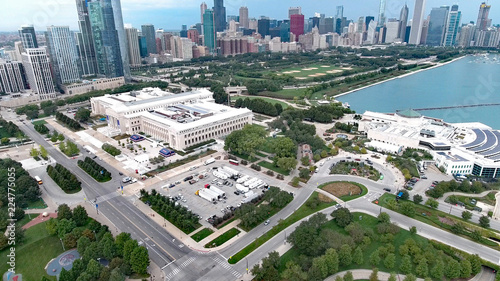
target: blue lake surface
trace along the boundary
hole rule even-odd
[[[449,64],[396,79],[354,92],[337,98],[340,102],[348,102],[353,110],[359,113],[363,113],[367,110],[371,111],[389,113],[410,108],[415,109],[481,104],[500,103],[500,57],[495,55],[487,56],[469,56]],[[472,122],[481,122],[495,129],[500,129],[500,106],[487,106],[483,107],[474,107],[419,111],[424,115],[443,119],[447,122],[455,123]]]

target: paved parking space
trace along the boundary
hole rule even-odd
[[[186,206],[194,212],[202,217],[201,223],[205,226],[211,225],[205,219],[211,216],[216,215],[221,217],[225,214],[221,211],[228,206],[236,207],[244,198],[243,194],[238,195],[234,194],[236,182],[231,179],[226,180],[233,186],[214,183],[217,188],[225,192],[227,198],[221,200],[214,204],[196,195],[196,190],[203,189],[206,184],[214,185],[213,181],[223,182],[223,180],[219,179],[213,175],[214,168],[220,168],[227,166],[237,171],[241,174],[259,178],[271,186],[277,186],[288,191],[293,191],[291,187],[287,187],[286,183],[244,166],[235,166],[231,165],[226,161],[217,161],[207,166],[198,163],[194,164],[189,170],[168,179],[162,179],[162,181],[153,185],[148,188],[155,189],[165,196],[182,197],[182,199],[177,201],[181,205]],[[209,176],[199,180],[195,183],[191,185],[188,181],[184,182],[184,178],[198,174],[195,178],[205,173]],[[263,189],[253,189],[254,193],[260,193]],[[167,187],[172,184],[176,185],[171,188]],[[181,184],[174,184],[179,181]]]

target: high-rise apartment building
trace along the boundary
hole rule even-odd
[[[199,33],[197,29],[192,29],[194,28],[190,29],[189,29],[187,33],[187,38],[191,40],[194,43],[199,44]]]
[[[365,26],[367,29],[371,21],[373,21],[376,19],[372,16],[366,16],[365,19]]]
[[[142,34],[142,36],[146,38],[147,52],[149,54],[157,54],[156,42],[155,35],[155,30],[154,25],[150,24],[146,24],[141,26]]]
[[[409,44],[412,44],[419,45],[421,41],[422,31],[424,16],[425,8],[426,4],[426,0],[415,0],[415,4],[410,34],[409,40]]]
[[[144,36],[140,35],[138,37],[138,41],[139,47],[141,58],[144,58],[148,56],[147,47],[146,38]]]
[[[20,61],[14,62],[10,61],[0,60],[0,92],[9,94],[12,93],[17,93],[24,90],[28,89],[29,87],[26,77],[23,65]]]
[[[294,14],[296,15],[292,15],[290,19],[290,32],[294,34],[296,39],[297,42],[300,35],[304,34],[304,15],[300,14]]]
[[[443,45],[446,46],[454,46],[456,45],[458,32],[460,28],[461,16],[461,11],[458,11],[458,5],[454,4],[456,5],[453,5],[449,14],[448,17],[447,25]]]
[[[258,21],[258,32],[262,37],[263,39],[266,35],[270,35],[270,19],[265,17],[261,17]]]
[[[384,26],[386,19],[385,10],[386,12],[386,0],[380,0],[379,9],[378,21],[378,25],[379,27]]]
[[[122,61],[123,71],[123,75],[126,81],[130,81],[131,77],[130,70],[128,54],[127,41],[125,32],[124,27],[121,5],[120,0],[111,0],[111,4],[113,12],[113,15],[115,23],[115,27],[117,32],[121,57]]]
[[[200,6],[201,20],[202,25],[204,21],[204,14],[207,9],[207,4],[204,2],[202,2]]]
[[[243,6],[244,7],[240,7],[239,12],[239,19],[240,27],[245,28],[243,29],[248,29],[249,27],[248,9],[247,7]]]
[[[208,50],[211,54],[215,54],[216,40],[216,36],[215,23],[214,14],[213,10],[209,9],[205,10],[203,27],[204,39],[204,44],[208,49]]]
[[[288,11],[289,19],[291,19],[291,16],[294,15],[298,14],[302,14],[301,9],[301,7],[290,7]]]
[[[214,5],[213,9],[215,26],[215,31],[217,32],[221,32],[225,30],[226,26],[226,8],[224,7],[223,0],[214,0]]]
[[[440,6],[442,7],[432,9],[430,15],[426,44],[430,46],[441,46],[443,43],[444,37],[446,30],[446,26],[448,18],[449,6]]]
[[[390,19],[386,22],[385,39],[384,43],[391,43],[395,42],[398,37],[399,39],[399,32],[400,24],[399,20],[394,19]]]
[[[336,18],[343,18],[344,7],[342,6],[337,6],[336,9]]]
[[[88,9],[95,49],[98,74],[110,78],[124,76],[123,62],[121,56],[120,43],[118,33],[115,25],[114,14],[111,0],[101,0],[97,1],[88,2]]]
[[[484,1],[480,6],[478,16],[477,23],[476,21],[477,30],[481,31],[486,30],[489,26],[489,13],[491,6],[486,4]]]
[[[400,24],[399,28],[398,37],[401,41],[401,42],[405,42],[406,34],[406,29],[408,21],[409,11],[408,6],[405,4],[402,8],[400,14],[399,24]]]
[[[19,30],[19,35],[24,49],[31,48],[38,48],[38,44],[35,31],[33,25],[23,25]]]
[[[69,26],[49,26],[45,34],[46,38],[46,42],[48,47],[51,61],[56,79],[56,83],[59,85],[81,81],[81,73],[80,69],[78,51],[76,46],[75,37],[72,31],[70,31]]]
[[[125,28],[125,30],[127,41],[127,47],[129,62],[128,62],[130,66],[134,67],[142,65],[141,64],[141,54],[139,44],[139,31],[135,28],[129,27],[131,28]]]
[[[87,0],[77,0],[76,2],[77,6],[78,24],[80,32],[76,33],[77,46],[82,73],[82,76],[91,76],[96,75],[98,71],[97,66],[95,54],[95,50],[91,27],[88,10]]]
[[[30,48],[25,50],[25,51],[22,55],[23,64],[30,87],[31,90],[35,92],[38,96],[40,100],[47,100],[55,98],[56,94],[49,61],[45,48]]]

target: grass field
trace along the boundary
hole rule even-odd
[[[36,120],[38,121],[34,121],[33,124],[34,125],[39,125],[46,124],[46,121],[44,120]]]
[[[305,89],[285,89],[278,91],[274,92],[266,91],[258,93],[258,96],[262,96],[274,98],[290,100],[293,100],[294,97],[298,97],[299,99],[303,99],[304,95]]]
[[[223,244],[232,238],[240,233],[241,231],[235,228],[231,228],[231,229],[227,231],[221,235],[209,242],[203,247],[208,248],[210,248],[219,246]]]
[[[290,75],[297,78],[297,77],[301,77],[309,79],[310,78],[314,78],[308,75],[326,74],[324,75],[329,74],[328,72],[329,70],[332,74],[342,72],[342,69],[338,67],[326,64],[325,65],[316,64],[307,66],[305,66],[285,69],[277,73],[280,74],[285,74]],[[325,66],[327,67],[322,67]]]
[[[205,228],[191,236],[191,238],[197,242],[201,241],[202,240],[207,237],[214,232],[214,231],[208,228]]]
[[[230,98],[232,99],[230,100],[235,101],[240,98],[243,99],[247,99],[245,98],[252,99],[261,99],[265,101],[273,104],[273,105],[277,103],[280,104],[281,104],[282,108],[285,109],[289,106],[288,104],[281,101],[275,99],[262,97],[258,96],[234,96]]]
[[[336,182],[330,182],[322,184],[318,188],[322,189],[331,194],[339,198],[344,201],[349,201],[360,197],[365,195],[368,191],[366,187],[358,183],[353,182],[341,181]]]
[[[258,165],[268,169],[287,176],[290,174],[290,171],[282,169],[282,168],[274,166],[274,164],[266,161],[262,161],[258,163]]]
[[[318,192],[314,192],[303,205],[288,217],[284,220],[279,221],[279,223],[270,230],[255,240],[240,251],[232,256],[228,261],[231,264],[235,264],[239,261],[273,237],[294,223],[314,213],[324,209],[332,206],[337,203],[334,201],[330,201],[330,198],[327,198],[329,202],[324,202],[320,201],[318,196]]]
[[[56,257],[63,252],[61,243],[56,236],[49,236],[45,226],[46,223],[41,223],[26,230],[24,243],[16,246],[16,272],[23,275],[23,280],[40,280],[42,276],[49,278],[49,280],[56,280],[56,278],[47,275],[44,269],[47,263],[52,259]],[[5,249],[0,252],[0,271],[5,273],[8,269],[7,258],[8,251]]]

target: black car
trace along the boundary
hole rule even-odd
[[[193,176],[189,176],[185,178],[184,181],[185,182],[193,179]]]
[[[241,194],[237,191],[234,191],[235,196],[236,195],[240,195]]]
[[[387,188],[383,188],[383,190],[387,192],[391,192],[391,189]]]
[[[124,174],[121,172],[119,172],[119,175],[122,176]]]

